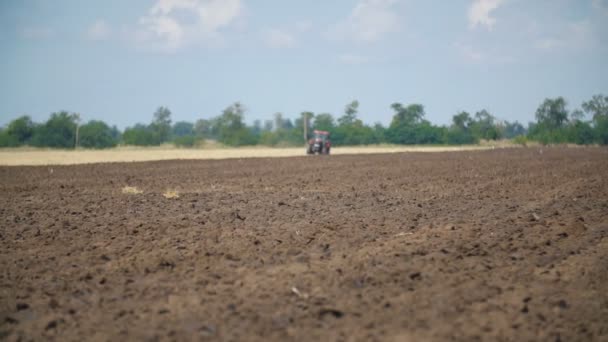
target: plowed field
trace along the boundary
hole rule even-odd
[[[595,148],[525,148],[487,151],[333,156],[97,164],[66,166],[0,167],[0,339],[76,341],[173,340],[422,341],[426,340],[543,341],[608,340],[608,149]]]

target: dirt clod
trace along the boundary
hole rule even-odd
[[[17,311],[20,311],[29,309],[29,305],[26,303],[17,303],[16,306]]]

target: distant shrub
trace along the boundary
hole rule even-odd
[[[79,145],[86,148],[93,148],[98,149],[114,147],[117,145],[117,140],[114,138],[112,130],[105,122],[92,120],[86,124],[80,127],[80,134]]]
[[[20,145],[20,144],[17,138],[12,135],[11,135],[6,131],[0,131],[0,147],[15,147]]]
[[[514,138],[513,137],[513,142],[518,145],[525,146],[523,147],[527,146],[528,142],[528,140],[526,136],[524,135],[519,135]]]
[[[173,139],[173,142],[175,146],[180,147],[192,147],[200,145],[203,141],[201,139],[195,136],[191,135],[187,135],[185,136],[177,137]]]
[[[125,145],[144,146],[158,146],[161,144],[161,140],[159,134],[150,127],[142,124],[138,124],[133,127],[125,129],[125,130],[122,136],[122,140]]]

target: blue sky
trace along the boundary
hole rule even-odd
[[[332,1],[236,0],[115,0],[93,1],[69,0],[2,0],[0,7],[0,126],[23,114],[28,114],[36,121],[46,120],[51,112],[62,110],[79,112],[84,120],[101,119],[123,128],[139,122],[149,122],[155,109],[162,105],[171,108],[174,121],[214,117],[234,101],[241,101],[247,108],[246,121],[271,118],[276,111],[294,119],[301,111],[329,112],[339,117],[346,103],[356,99],[361,103],[359,116],[367,123],[389,123],[393,114],[389,107],[392,102],[425,104],[428,119],[435,123],[448,124],[455,113],[462,110],[473,112],[485,108],[502,120],[532,121],[537,106],[547,97],[565,96],[572,110],[596,93],[608,93],[608,0],[336,0]]]

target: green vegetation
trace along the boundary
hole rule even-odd
[[[608,96],[596,95],[583,103],[582,108],[570,111],[565,98],[545,99],[539,106],[535,114],[536,121],[529,123],[527,128],[519,122],[500,121],[484,108],[473,115],[465,111],[454,114],[450,126],[435,125],[426,119],[425,107],[421,104],[392,104],[393,117],[389,126],[385,127],[379,123],[369,126],[358,118],[359,102],[354,101],[346,105],[343,114],[336,119],[331,113],[314,113],[305,111],[292,121],[281,113],[275,113],[273,120],[256,121],[250,126],[244,122],[245,107],[237,102],[223,110],[221,114],[209,119],[200,119],[195,122],[179,121],[172,124],[171,111],[165,107],[159,107],[153,114],[151,124],[140,123],[121,131],[101,121],[93,120],[80,126],[80,115],[63,111],[51,114],[47,121],[39,124],[32,121],[29,116],[21,116],[0,130],[0,147],[30,146],[60,148],[107,148],[119,145],[156,146],[167,142],[180,147],[200,146],[206,140],[214,140],[228,146],[260,145],[273,146],[301,146],[305,143],[304,126],[310,136],[313,130],[331,131],[333,144],[337,146],[379,144],[384,143],[409,145],[416,144],[453,145],[476,144],[483,140],[511,139],[517,144],[525,146],[532,140],[545,144],[568,143],[585,145],[590,144],[608,145]]]

